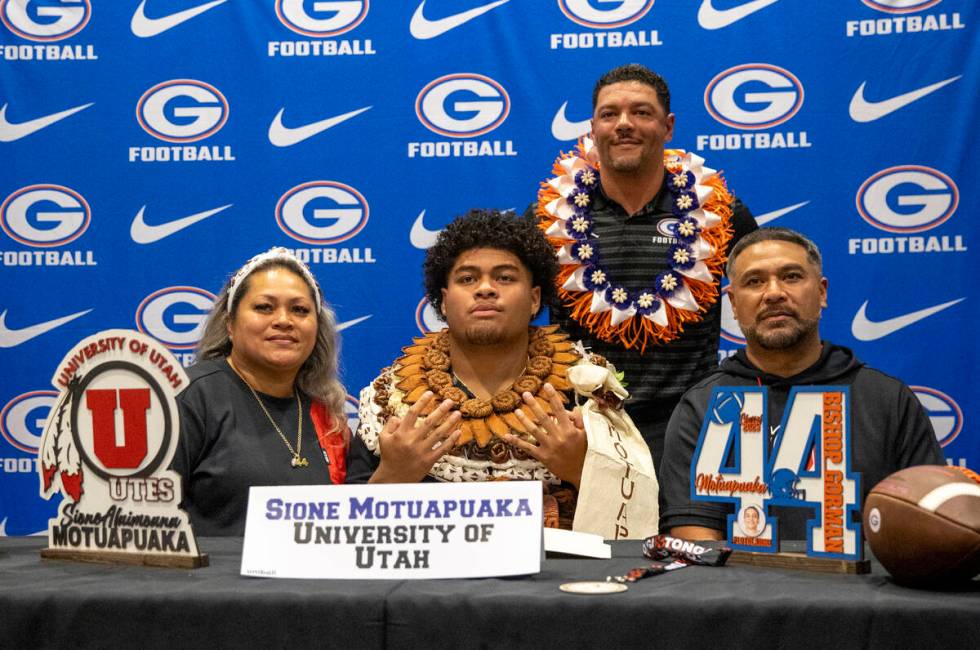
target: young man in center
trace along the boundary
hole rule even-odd
[[[403,483],[426,481],[540,480],[546,485],[545,523],[590,530],[608,537],[638,537],[656,532],[656,487],[629,499],[646,514],[646,521],[630,521],[627,533],[616,527],[619,511],[576,517],[576,506],[584,499],[593,505],[621,492],[621,477],[588,468],[588,438],[582,413],[575,407],[574,366],[588,367],[590,376],[606,371],[604,359],[583,359],[581,350],[554,326],[541,328],[529,325],[544,305],[554,300],[557,265],[553,250],[532,220],[492,211],[472,211],[447,226],[427,255],[424,271],[427,298],[447,323],[447,329],[419,338],[361,394],[359,431],[353,442],[348,467],[348,482]],[[636,429],[621,432],[635,444],[644,445]],[[611,398],[609,409],[623,416],[619,403]],[[582,386],[579,395],[592,396],[592,384]]]

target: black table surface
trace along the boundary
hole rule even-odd
[[[216,647],[529,647],[554,648],[718,646],[750,647],[975,648],[980,645],[980,579],[947,591],[915,590],[894,583],[876,562],[869,575],[847,576],[742,566],[692,567],[633,583],[626,592],[608,595],[565,594],[557,587],[569,581],[601,580],[644,564],[639,542],[614,542],[611,560],[546,559],[539,574],[521,577],[453,580],[312,580],[251,578],[240,576],[241,538],[202,538],[198,544],[210,557],[210,566],[194,570],[92,564],[39,558],[46,538],[0,538],[0,648],[93,647],[171,648]]]

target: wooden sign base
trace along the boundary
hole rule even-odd
[[[829,558],[810,557],[803,553],[783,552],[773,554],[743,551],[734,551],[726,563],[776,568],[781,568],[828,573],[855,574],[865,574],[870,573],[870,560],[845,560]]]
[[[114,552],[108,551],[81,551],[45,548],[40,551],[40,556],[45,559],[52,559],[107,564],[118,564],[193,569],[209,566],[209,557],[206,553],[198,556],[164,555]]]

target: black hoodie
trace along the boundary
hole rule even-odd
[[[785,378],[765,373],[754,366],[743,349],[728,359],[685,394],[672,416],[667,431],[665,452],[659,479],[666,504],[661,513],[660,527],[665,533],[675,526],[694,525],[725,531],[730,505],[692,502],[690,496],[690,463],[701,430],[712,388],[719,386],[759,385],[768,387],[768,423],[763,429],[770,432],[769,445],[781,420],[790,390],[794,386],[817,385],[850,386],[851,414],[851,467],[861,474],[862,505],[870,489],[885,477],[902,468],[924,464],[945,464],[928,416],[910,389],[897,379],[865,366],[849,349],[824,342],[820,357],[813,365],[795,376]],[[809,508],[772,508],[770,513],[779,516],[780,537],[785,540],[806,539],[806,520],[814,515]]]

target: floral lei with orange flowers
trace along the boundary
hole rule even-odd
[[[719,173],[703,165],[704,160],[697,155],[679,150],[664,150],[664,160],[674,213],[679,219],[674,236],[678,241],[670,246],[667,255],[668,269],[652,279],[648,287],[640,291],[631,291],[610,276],[603,264],[599,239],[593,233],[592,205],[599,186],[599,159],[590,138],[581,138],[576,151],[560,155],[553,165],[554,176],[540,185],[537,212],[540,226],[555,249],[561,268],[556,281],[559,297],[570,312],[572,318],[602,341],[619,343],[628,349],[639,348],[642,354],[647,346],[667,343],[679,337],[686,323],[700,322],[708,308],[718,300],[720,279],[727,259],[726,250],[732,234],[730,205],[733,199]]]

